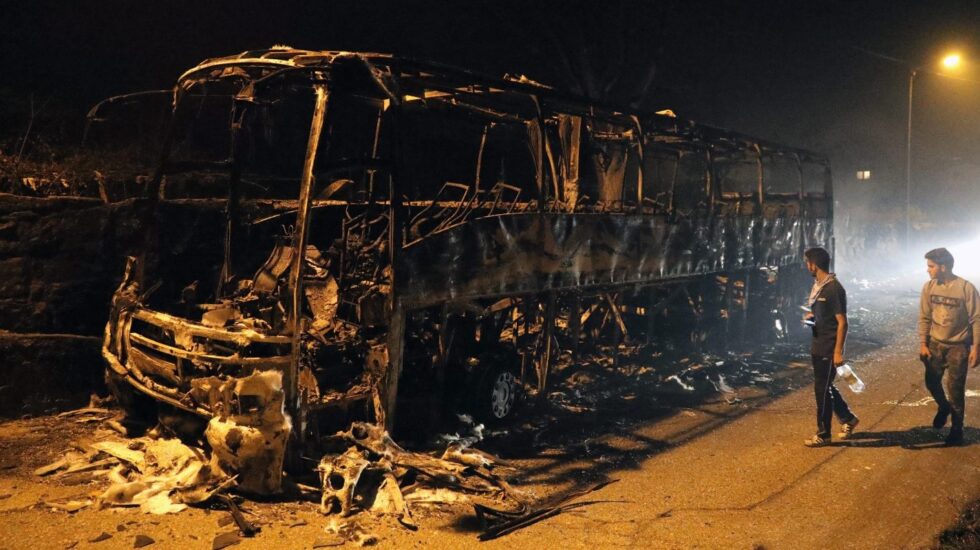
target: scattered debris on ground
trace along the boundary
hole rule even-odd
[[[189,505],[203,503],[234,485],[234,479],[214,474],[202,451],[188,446],[177,439],[154,439],[147,436],[126,441],[106,440],[95,442],[78,442],[61,458],[34,471],[35,475],[61,478],[84,474],[90,479],[105,477],[110,483],[109,487],[95,498],[76,501],[48,503],[51,508],[72,512],[95,503],[102,507],[113,506],[139,507],[143,512],[154,514],[177,513]]]
[[[548,518],[553,517],[563,512],[591,504],[590,502],[584,502],[572,503],[575,499],[597,491],[617,481],[618,480],[610,480],[595,485],[585,490],[573,493],[564,497],[557,503],[521,513],[505,512],[481,506],[475,505],[477,515],[485,529],[478,538],[482,541],[495,539]]]
[[[460,416],[469,432],[442,435],[446,448],[438,454],[408,451],[396,444],[380,425],[356,422],[347,430],[324,438],[322,446],[326,451],[317,468],[321,481],[320,510],[328,517],[324,528],[329,537],[319,541],[321,547],[349,542],[367,546],[378,542],[379,536],[363,526],[355,516],[365,512],[370,519],[392,517],[404,528],[417,530],[413,509],[447,505],[473,505],[480,514],[493,513],[516,517],[528,511],[521,494],[503,478],[501,471],[515,471],[499,458],[471,447],[485,436],[483,424],[473,424],[472,418]],[[76,440],[57,460],[33,469],[33,475],[60,482],[95,482],[89,494],[75,498],[45,501],[47,508],[72,514],[88,507],[132,507],[149,514],[173,514],[192,506],[221,507],[230,513],[218,523],[236,529],[218,534],[212,548],[225,548],[260,532],[260,525],[248,520],[238,504],[241,498],[233,493],[243,489],[238,475],[229,475],[215,465],[217,455],[187,444],[178,439],[160,437],[155,429],[140,437],[122,438],[113,424],[120,424],[110,409],[89,407],[60,414],[59,420],[102,425],[95,438]],[[138,535],[133,547],[147,546],[155,542],[151,537]],[[113,535],[104,532],[89,542],[105,540]],[[295,483],[299,491],[314,489]],[[305,520],[293,524],[306,525]]]
[[[325,514],[346,518],[358,511],[367,510],[396,518],[401,525],[411,530],[418,529],[409,505],[469,502],[481,508],[500,509],[505,513],[519,513],[526,508],[518,493],[495,471],[500,460],[488,454],[469,447],[480,438],[455,436],[440,457],[405,450],[394,442],[382,428],[369,423],[354,423],[349,430],[337,434],[324,441],[324,449],[332,450],[320,462],[318,469],[322,485],[321,511]],[[482,425],[476,432],[482,432]]]

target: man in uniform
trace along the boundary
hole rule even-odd
[[[977,365],[980,342],[980,298],[974,285],[953,273],[954,258],[946,248],[937,248],[926,253],[927,269],[930,279],[924,286],[921,293],[918,329],[920,340],[920,358],[925,366],[925,384],[937,403],[938,409],[933,421],[934,428],[943,429],[951,415],[951,427],[945,441],[948,446],[962,444],[965,403],[965,387],[968,367],[973,368]],[[947,373],[945,393],[942,382]]]
[[[848,327],[846,313],[846,292],[830,269],[830,254],[823,248],[818,247],[805,250],[804,257],[807,269],[815,279],[808,301],[810,312],[804,319],[812,325],[813,337],[811,347],[811,355],[814,374],[814,386],[817,412],[817,433],[803,443],[809,447],[822,447],[831,443],[831,422],[834,414],[842,422],[842,428],[839,437],[846,440],[852,433],[860,420],[850,410],[842,396],[833,383],[836,373],[836,367],[844,364],[843,352]]]

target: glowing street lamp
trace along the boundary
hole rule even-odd
[[[917,73],[926,66],[921,66],[910,68],[909,72],[908,95],[907,133],[906,170],[906,232],[905,243],[906,253],[908,253],[910,248],[910,242],[911,224],[910,217],[911,203],[910,199],[911,193],[911,154],[912,132],[912,113],[914,82]],[[951,52],[942,58],[941,63],[944,69],[953,70],[958,69],[962,63],[962,58],[960,54],[955,52]],[[933,73],[942,76],[944,76],[940,73]]]
[[[961,62],[961,58],[960,54],[956,53],[950,53],[942,59],[942,64],[945,68],[950,69],[954,69],[958,68]]]

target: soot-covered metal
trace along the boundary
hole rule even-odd
[[[226,451],[220,470],[245,477],[254,492],[276,492],[282,456],[318,445],[323,435],[364,419],[403,434],[460,407],[490,421],[510,415],[519,383],[544,390],[555,348],[629,337],[653,338],[675,319],[667,308],[684,295],[695,317],[730,324],[738,311],[749,316],[756,299],[763,314],[782,315],[802,279],[802,250],[811,245],[832,246],[832,196],[828,163],[823,156],[680,120],[671,113],[641,113],[567,96],[525,78],[489,79],[457,69],[385,55],[303,51],[279,47],[209,60],[183,74],[174,89],[173,112],[160,169],[150,187],[149,201],[227,201],[223,256],[174,266],[154,246],[168,228],[150,223],[144,253],[132,259],[114,300],[103,351],[112,388],[133,413],[154,405],[178,409],[208,424],[212,447]]]

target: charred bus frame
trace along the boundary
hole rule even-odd
[[[152,207],[168,200],[165,175],[202,168],[227,171],[224,245],[217,278],[205,301],[188,298],[182,308],[149,304],[151,253],[132,258],[114,300],[103,349],[112,385],[207,419],[217,415],[257,415],[280,393],[297,442],[315,439],[320,412],[364,403],[367,416],[393,430],[407,370],[421,379],[425,414],[437,418],[454,369],[465,370],[489,416],[506,416],[512,407],[515,379],[544,391],[557,346],[577,349],[581,341],[632,336],[649,339],[661,330],[665,310],[682,300],[699,319],[714,316],[726,323],[748,312],[753,283],[766,284],[766,315],[789,307],[802,282],[802,251],[810,245],[832,246],[832,193],[829,163],[824,156],[659,114],[641,113],[570,97],[527,79],[491,79],[453,68],[384,55],[274,49],[209,60],[182,74],[174,90],[173,116],[159,169],[147,191]],[[281,139],[266,127],[289,93],[299,93],[304,102],[302,158],[284,191],[257,198],[247,177],[261,141]],[[227,99],[225,159],[176,161],[183,109],[207,96]],[[291,220],[260,264],[244,262],[258,241],[251,228]],[[245,381],[263,372],[281,373],[281,383],[250,394]],[[146,251],[166,228],[151,225],[147,232]],[[333,365],[342,363],[357,373],[336,379]],[[260,265],[252,278],[244,277],[242,265]],[[192,305],[200,318],[177,314]],[[310,221],[321,213],[330,223],[318,226]]]

